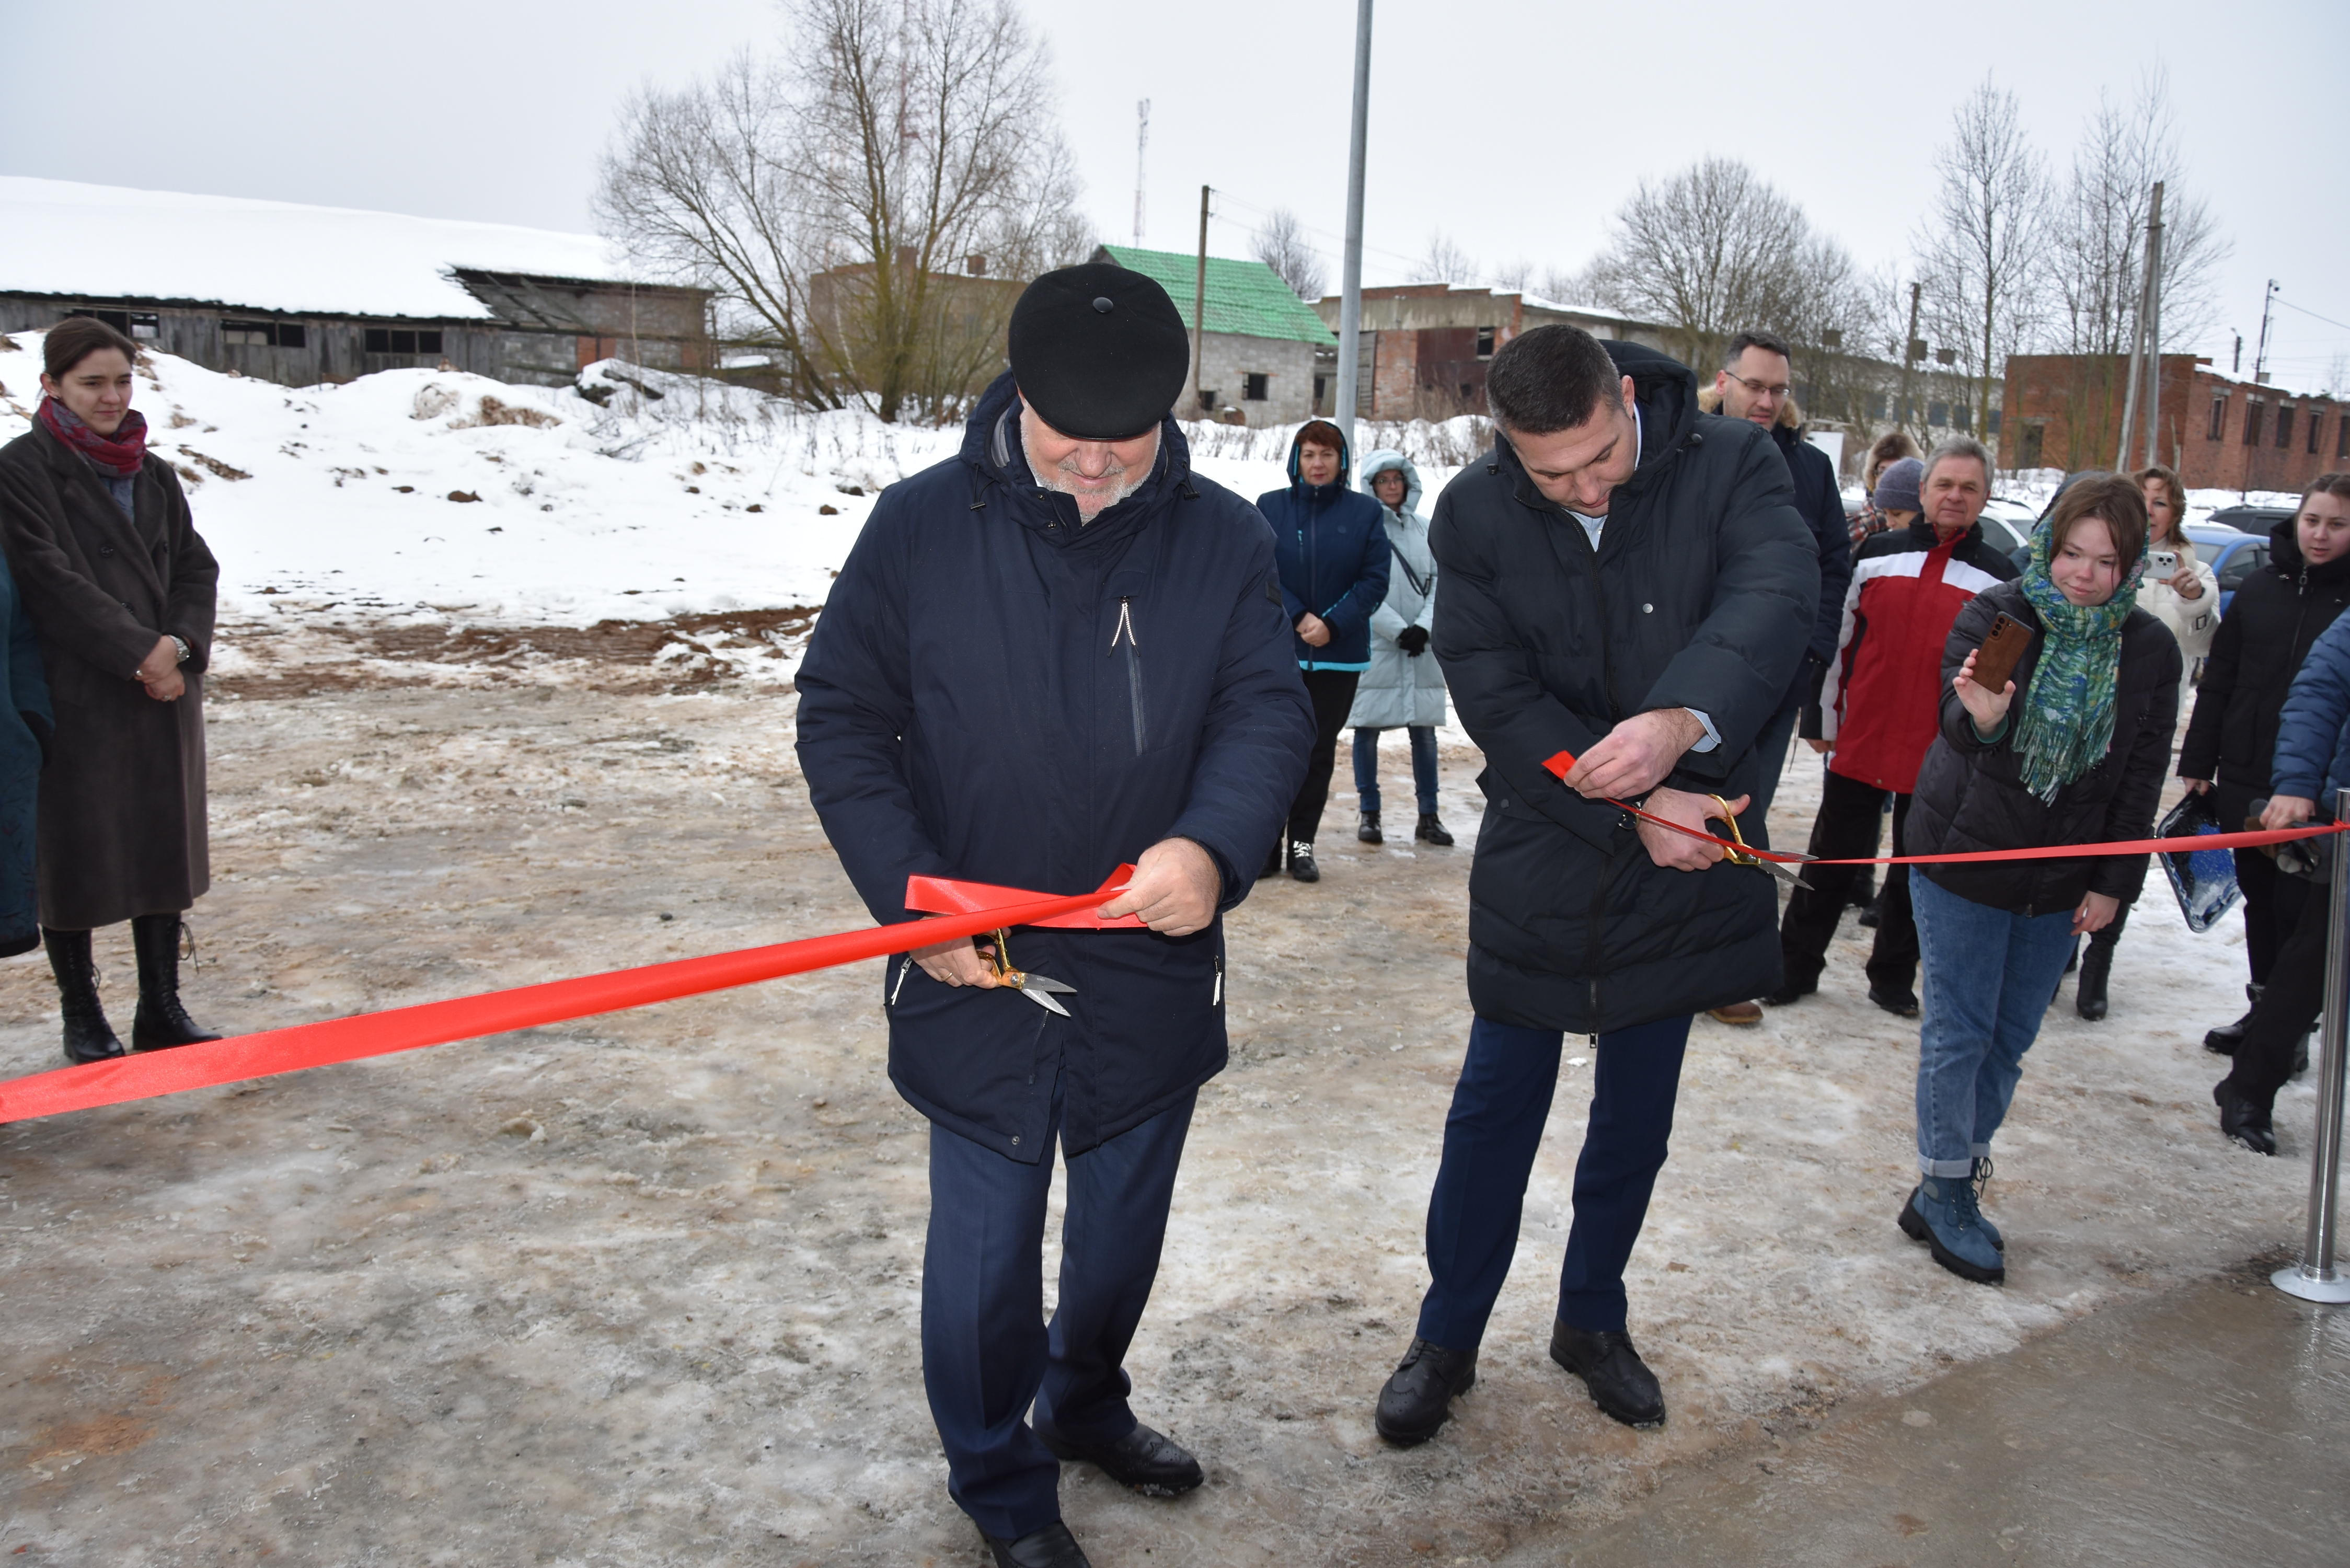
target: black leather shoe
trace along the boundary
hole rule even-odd
[[[1294,880],[1304,883],[1313,883],[1319,881],[1319,870],[1315,857],[1313,842],[1305,840],[1293,840],[1290,845],[1289,874]]]
[[[1667,1413],[1658,1380],[1640,1357],[1627,1333],[1619,1332],[1591,1333],[1555,1320],[1549,1355],[1564,1368],[1583,1378],[1596,1404],[1607,1416],[1640,1429],[1663,1426]]]
[[[1116,1441],[1101,1444],[1086,1444],[1039,1429],[1038,1435],[1048,1449],[1062,1460],[1090,1462],[1118,1482],[1145,1496],[1174,1497],[1199,1487],[1204,1477],[1195,1457],[1170,1438],[1140,1423]]]
[[[1038,1531],[1013,1541],[982,1534],[998,1568],[1090,1568],[1090,1563],[1063,1522],[1056,1521]]]
[[[2246,989],[2247,1000],[2251,1005],[2244,1015],[2230,1024],[2220,1026],[2207,1032],[2203,1043],[2206,1049],[2219,1054],[2232,1056],[2244,1039],[2264,987],[2258,984],[2247,984]]]
[[[1415,830],[1415,839],[1437,846],[1451,846],[1455,842],[1454,836],[1443,826],[1435,813],[1420,813]]]
[[[1920,1015],[1920,1004],[1915,993],[1906,991],[1896,992],[1872,984],[1867,991],[1868,1000],[1885,1010],[1903,1018],[1915,1018]]]
[[[1383,845],[1384,839],[1379,813],[1376,811],[1365,811],[1360,814],[1357,833],[1357,841],[1370,845]]]
[[[1774,1007],[1786,1006],[1815,992],[1816,985],[1799,984],[1789,982],[1758,999],[1767,1005]]]
[[[2224,1079],[2213,1088],[2213,1097],[2219,1107],[2221,1132],[2231,1140],[2260,1154],[2273,1157],[2278,1153],[2270,1113],[2256,1106],[2233,1086],[2231,1079]]]
[[[1863,928],[1877,929],[1881,922],[1881,896],[1873,896],[1863,907],[1857,919],[1857,924]]]
[[[1271,852],[1267,860],[1257,874],[1259,879],[1278,876],[1284,870],[1284,842],[1278,840]]]
[[[1471,1390],[1475,1382],[1476,1351],[1451,1351],[1415,1336],[1401,1363],[1382,1389],[1376,1409],[1375,1425],[1383,1438],[1400,1446],[1414,1446],[1433,1437],[1449,1417],[1450,1400]]]

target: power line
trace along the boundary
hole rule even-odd
[[[2302,314],[2333,326],[2350,329],[2350,323],[2334,320],[2302,307],[2284,298],[2280,295],[2275,302]]]

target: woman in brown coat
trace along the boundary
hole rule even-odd
[[[45,656],[56,726],[39,791],[37,877],[40,926],[61,996],[66,1055],[80,1063],[123,1054],[98,999],[90,932],[96,927],[130,919],[140,988],[131,1044],[143,1051],[207,1040],[181,1005],[176,986],[182,913],[209,888],[202,682],[214,626],[216,561],[192,526],[187,501],[168,462],[145,451],[145,421],[130,406],[136,347],[114,328],[89,317],[71,317],[46,335],[42,400],[30,431],[0,450],[0,537]]]

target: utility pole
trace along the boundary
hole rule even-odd
[[[1907,335],[1905,341],[1899,394],[1899,407],[1897,412],[1897,427],[1906,429],[1909,421],[1912,404],[1912,366],[1922,357],[1924,346],[1917,337],[1923,286],[1913,282]],[[1924,433],[1922,422],[1919,431]]]
[[[2118,472],[2126,470],[2140,401],[2148,327],[2152,317],[2159,231],[2159,183],[2157,188],[2147,233],[2146,251],[2141,271],[2140,297],[2135,317],[2125,401],[2114,467]]]
[[[2280,288],[2276,280],[2269,280],[2265,293],[2261,331],[2256,350],[2254,379],[2256,384],[2266,384],[2265,354],[2269,340],[2273,300]]]
[[[2146,396],[2146,467],[2159,464],[2158,450],[2160,387],[2161,301],[2164,264],[2162,209],[2165,183],[2158,182],[2154,185],[2148,228],[2146,332],[2148,366]]]
[[[1192,367],[1191,381],[1195,415],[1205,411],[1201,397],[1205,330],[1204,306],[1208,235],[1211,203],[1211,188],[1203,183],[1201,188],[1195,292]]]
[[[1138,103],[1138,159],[1133,233],[1133,243],[1139,248],[1143,244],[1146,228],[1146,157],[1151,101],[1146,98]]]
[[[1359,393],[1359,352],[1366,160],[1373,0],[1358,0],[1339,332],[1336,399],[1334,413],[1351,456],[1355,447],[1355,426]]]

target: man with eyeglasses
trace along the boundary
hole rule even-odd
[[[1746,331],[1731,338],[1712,388],[1700,400],[1724,417],[1746,421],[1768,431],[1786,464],[1794,487],[1795,506],[1817,543],[1821,603],[1803,663],[1754,745],[1761,767],[1752,805],[1742,819],[1748,839],[1768,846],[1767,815],[1783,771],[1802,709],[1816,699],[1827,664],[1836,650],[1846,591],[1854,570],[1846,524],[1833,462],[1802,435],[1803,416],[1792,395],[1792,355],[1786,340],[1768,332]],[[1762,1008],[1750,999],[1711,1010],[1709,1015],[1724,1024],[1749,1025],[1761,1022]]]

